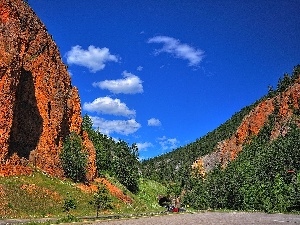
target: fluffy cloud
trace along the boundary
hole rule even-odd
[[[133,74],[126,71],[125,70],[122,74],[124,78],[124,79],[111,80],[107,80],[93,83],[94,88],[95,87],[99,87],[102,89],[107,89],[111,92],[117,94],[122,93],[127,94],[131,94],[142,93],[143,91],[142,80],[137,76]]]
[[[145,142],[143,143],[136,143],[139,150],[140,151],[145,151],[148,149],[146,148],[153,147],[153,144],[149,142]]]
[[[87,50],[82,49],[82,47],[78,45],[71,47],[71,50],[66,53],[67,61],[68,64],[73,64],[86,67],[92,72],[94,73],[103,69],[104,69],[106,63],[110,61],[114,62],[118,62],[118,57],[114,55],[110,54],[109,49],[105,47],[103,48],[98,48],[92,45],[89,46]]]
[[[161,126],[161,124],[160,120],[155,118],[152,118],[148,120],[148,126]]]
[[[125,120],[106,120],[102,118],[98,117],[91,117],[93,124],[94,127],[99,128],[100,132],[108,135],[112,133],[116,133],[124,135],[128,135],[136,132],[141,126],[138,122],[135,121],[135,119]]]
[[[200,50],[201,49],[196,49],[186,44],[182,43],[178,40],[171,37],[165,36],[156,36],[154,37],[149,39],[147,43],[162,43],[163,45],[162,49],[157,49],[155,53],[158,54],[162,52],[170,53],[171,54],[178,58],[185,59],[189,61],[189,66],[197,66],[202,60],[204,56],[204,51]]]
[[[176,148],[178,143],[180,142],[175,138],[167,138],[166,136],[162,136],[164,137],[158,138],[158,141],[161,146],[162,150],[166,151],[167,150],[171,150]]]
[[[120,99],[113,99],[109,97],[100,97],[91,102],[92,103],[87,102],[83,104],[83,109],[89,112],[95,112],[101,114],[107,114],[119,116],[134,117],[136,114],[135,110],[130,110],[126,105],[126,104],[121,102]]]

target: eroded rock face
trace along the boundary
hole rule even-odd
[[[63,140],[72,131],[81,134],[81,122],[82,122],[80,101],[77,89],[71,85],[71,81],[66,67],[63,63],[57,47],[45,27],[29,6],[22,0],[0,0],[0,158],[1,162],[0,175],[5,173],[5,168],[9,163],[11,158],[25,158],[33,165],[51,174],[58,176],[63,175],[59,160],[59,154],[61,150]],[[85,135],[84,139],[91,157],[89,161],[89,179],[95,176],[95,164],[93,159],[95,155],[95,149]],[[13,160],[15,164],[17,160]]]

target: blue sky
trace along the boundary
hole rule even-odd
[[[189,143],[211,131],[230,118],[233,114],[266,94],[269,85],[276,86],[278,80],[285,72],[290,73],[295,65],[300,64],[300,5],[298,0],[233,0],[185,0],[80,0],[28,0],[31,6],[43,22],[59,47],[63,60],[68,66],[73,85],[78,87],[82,104],[82,114],[90,114],[96,128],[114,138],[124,140],[130,144],[138,143],[141,159],[147,158],[162,154]]]

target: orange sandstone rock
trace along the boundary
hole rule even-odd
[[[2,170],[9,165],[9,159],[14,155],[27,160],[36,167],[52,175],[63,176],[59,156],[64,138],[72,131],[80,134],[82,121],[79,95],[77,89],[71,85],[71,81],[66,67],[63,63],[58,49],[52,38],[48,33],[46,28],[33,11],[23,0],[0,0],[0,164],[0,175],[5,174]],[[90,155],[89,164],[89,180],[95,176],[95,150],[85,134],[84,141]]]

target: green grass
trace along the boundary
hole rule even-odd
[[[5,194],[4,203],[4,209],[0,210],[0,217],[5,218],[24,218],[47,217],[51,217],[56,216],[60,217],[65,215],[62,209],[63,202],[68,194],[76,200],[77,208],[73,213],[76,215],[88,214],[92,212],[92,206],[87,203],[91,200],[91,195],[84,193],[79,189],[78,189],[73,182],[60,180],[56,178],[50,177],[38,172],[36,172],[29,176],[17,176],[5,178],[0,178],[0,184]]]
[[[149,210],[155,210],[153,211],[161,210],[162,208],[158,203],[158,196],[161,195],[166,195],[167,191],[167,188],[161,184],[155,181],[146,179],[140,179],[139,185],[140,189],[139,194],[138,192],[137,196],[146,206],[148,211]]]
[[[0,178],[0,218],[49,218],[53,217],[58,218],[64,218],[67,216],[62,207],[65,199],[69,196],[75,199],[77,207],[71,210],[71,214],[76,217],[89,216],[95,216],[96,211],[89,202],[92,200],[92,194],[84,192],[77,187],[76,184],[68,180],[61,180],[57,178],[48,176],[45,174],[40,172],[36,172],[29,176],[16,176]],[[115,197],[111,195],[113,209],[104,211],[107,214],[136,214],[148,212],[157,212],[165,210],[157,204],[157,196],[166,192],[165,187],[158,183],[150,180],[142,179],[140,181],[140,191],[135,195],[130,192],[112,177],[108,177],[109,180],[123,191],[127,195],[133,199],[133,204],[126,204]]]
[[[141,178],[139,181],[139,190],[137,194],[133,194],[127,190],[125,186],[121,184],[118,180],[113,177],[106,175],[107,179],[116,186],[123,191],[123,193],[127,195],[133,199],[133,204],[118,204],[118,207],[113,211],[119,214],[141,214],[146,212],[149,213],[154,213],[164,211],[163,207],[159,206],[158,201],[158,195],[166,195],[166,187],[159,183],[155,181]]]

